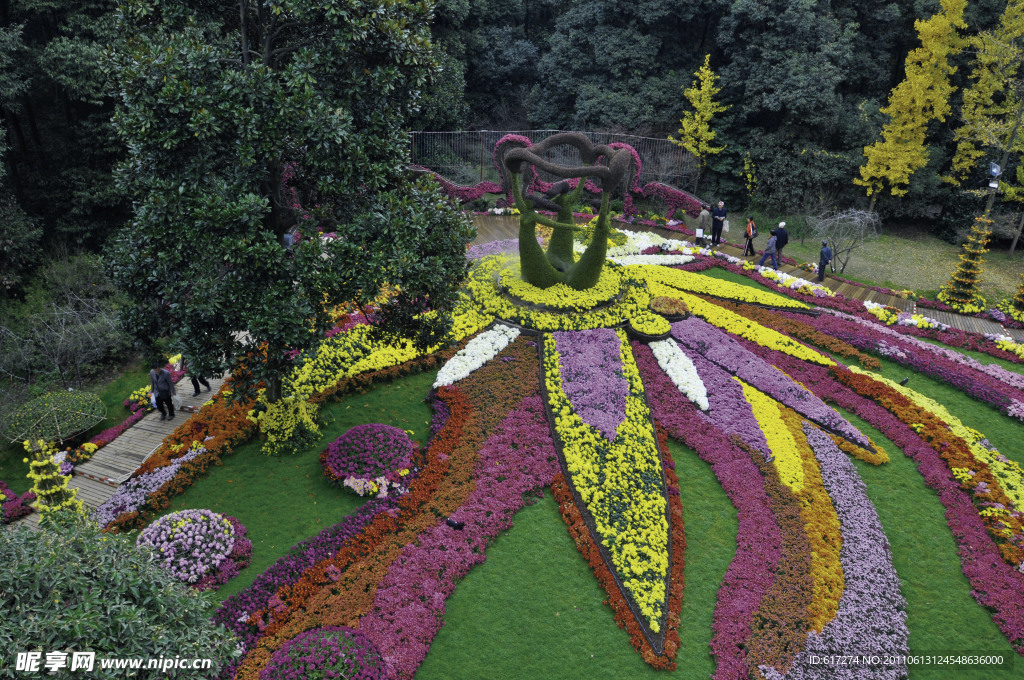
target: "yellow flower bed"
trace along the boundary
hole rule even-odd
[[[659,336],[664,335],[670,332],[671,326],[668,320],[661,316],[648,311],[644,311],[630,318],[629,322],[630,326],[634,331],[650,336]]]
[[[654,265],[631,265],[626,268],[629,273],[636,273],[649,282],[657,282],[685,292],[709,295],[747,303],[759,304],[767,306],[802,309],[809,309],[808,305],[797,300],[767,291],[729,281],[721,280],[682,270]]]
[[[618,301],[607,307],[586,312],[566,313],[533,310],[516,304],[500,292],[495,281],[495,276],[511,265],[511,258],[504,256],[488,256],[480,261],[470,274],[467,283],[468,294],[478,308],[478,313],[489,318],[498,318],[541,331],[572,330],[582,330],[616,326],[646,309],[650,301],[650,295],[641,282],[624,277],[622,284],[622,296]]]
[[[733,378],[742,386],[745,399],[751,406],[759,427],[765,436],[769,449],[772,453],[773,463],[783,484],[796,493],[804,489],[804,479],[803,466],[793,437],[783,421],[779,412],[778,403],[772,398],[734,376]]]
[[[659,632],[666,605],[666,580],[669,564],[667,506],[660,483],[651,483],[651,479],[662,479],[661,463],[639,373],[624,333],[619,331],[623,372],[631,388],[626,401],[626,418],[617,430],[614,441],[610,442],[595,428],[585,423],[575,411],[563,389],[556,343],[550,333],[544,337],[544,371],[549,403],[572,482],[592,518],[601,541],[610,554],[617,575],[637,605],[652,631]],[[617,505],[627,498],[629,504],[623,513]]]
[[[619,294],[623,280],[619,269],[608,265],[603,267],[599,280],[594,287],[580,291],[563,284],[557,284],[545,289],[538,288],[522,280],[519,264],[513,261],[510,266],[500,271],[499,280],[501,288],[513,296],[524,301],[568,312],[585,312],[601,304],[609,302]]]
[[[898,391],[920,407],[929,411],[946,424],[952,433],[965,441],[968,445],[973,456],[987,465],[999,483],[1003,491],[1011,501],[1015,510],[1024,513],[1024,468],[1008,458],[1005,462],[999,459],[1000,453],[981,444],[985,438],[983,434],[965,425],[941,404],[913,390],[889,379],[851,365],[851,371],[871,376]],[[970,482],[970,477],[964,468],[952,468],[954,476],[961,482]]]

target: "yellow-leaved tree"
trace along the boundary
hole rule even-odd
[[[967,28],[963,18],[966,0],[941,0],[941,10],[927,20],[916,20],[915,25],[922,45],[911,51],[905,60],[905,78],[890,93],[888,105],[880,110],[890,118],[881,131],[881,139],[864,149],[865,163],[860,168],[860,175],[852,181],[866,188],[873,210],[879,194],[888,186],[892,196],[904,196],[912,173],[928,164],[929,152],[925,143],[928,125],[932,120],[944,121],[951,109],[949,100],[954,90],[949,78],[957,69],[949,62],[963,47],[965,42],[957,30]]]
[[[677,133],[678,139],[670,135],[668,140],[684,148],[694,155],[698,162],[698,170],[694,185],[694,192],[709,156],[719,154],[726,146],[714,146],[716,134],[711,127],[711,122],[716,114],[726,111],[729,107],[716,101],[715,97],[721,89],[715,85],[719,77],[710,69],[710,54],[707,54],[702,66],[695,72],[695,78],[690,87],[684,90],[684,95],[694,109],[684,112],[680,122],[681,126]]]
[[[1007,168],[1010,157],[1024,151],[1024,137],[1021,133],[1021,125],[1024,118],[1024,83],[1020,73],[1024,55],[1024,0],[1009,0],[998,25],[994,30],[982,33],[969,39],[970,48],[975,52],[970,85],[964,92],[961,110],[962,124],[955,132],[957,147],[949,174],[941,179],[957,186],[963,182],[986,156],[998,157],[1001,169]],[[1021,171],[1019,166],[1013,182],[1007,174],[1000,177],[998,190],[1005,202],[1024,202]],[[996,197],[996,192],[990,192],[985,214],[989,213]],[[1015,249],[1024,221],[1022,217],[1010,251]]]

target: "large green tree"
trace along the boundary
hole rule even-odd
[[[465,266],[466,223],[426,185],[412,185],[404,172],[408,140],[403,128],[435,63],[428,29],[429,3],[386,0],[183,2],[176,0],[127,0],[119,17],[123,40],[112,55],[121,97],[114,124],[131,151],[120,176],[135,202],[135,217],[120,237],[111,259],[115,279],[131,298],[123,316],[128,328],[145,342],[167,335],[201,373],[212,374],[247,363],[247,386],[264,379],[271,402],[279,396],[280,377],[287,368],[286,350],[311,347],[329,324],[326,306],[344,300],[369,301],[387,283],[401,291],[382,311],[379,323],[384,334],[410,336],[423,346],[445,337]],[[289,249],[284,237],[298,230],[303,237]],[[317,238],[320,231],[336,233],[334,240]]]

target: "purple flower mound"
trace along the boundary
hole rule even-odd
[[[139,534],[136,545],[143,548],[152,548],[156,553],[158,565],[184,584],[195,585],[210,572],[215,572],[228,557],[235,545],[234,525],[226,517],[206,509],[190,509],[166,515],[151,524]]]
[[[346,680],[384,680],[387,676],[379,651],[369,638],[361,631],[347,627],[326,626],[306,631],[288,641],[277,650],[259,675],[260,680],[305,680],[309,678],[342,678]]]
[[[803,388],[782,372],[763,360],[727,334],[697,317],[692,316],[685,320],[672,324],[672,334],[683,345],[699,353],[709,360],[814,422],[865,448],[872,449],[868,439],[814,394]]]
[[[398,482],[398,469],[409,468],[414,450],[414,443],[403,430],[392,426],[375,423],[353,427],[331,443],[322,459],[323,472],[332,483],[342,483],[347,477],[387,477],[389,481]]]
[[[822,665],[811,665],[811,656],[840,655],[877,655],[880,659],[909,653],[905,606],[882,525],[852,462],[825,433],[804,423],[804,431],[820,465],[823,481],[835,508],[841,525],[842,541],[840,556],[845,582],[837,614],[819,633],[809,632],[804,650],[797,655],[789,672],[784,676],[774,669],[762,667],[762,672],[772,680],[821,677]],[[880,679],[907,677],[906,665],[874,665],[869,672],[858,666],[829,666],[828,677],[851,680],[868,677]]]
[[[8,487],[6,483],[0,480],[0,504],[2,504],[2,511],[0,511],[0,523],[4,524],[8,524],[23,516],[30,514],[32,511],[31,503],[36,499],[36,495],[32,491],[27,492],[20,496],[16,494]]]
[[[598,430],[610,441],[614,440],[618,426],[625,420],[626,399],[629,389],[628,383],[623,374],[621,358],[621,341],[613,329],[602,328],[593,330],[557,332],[553,334],[560,357],[560,370],[563,389],[575,411],[585,422]]]

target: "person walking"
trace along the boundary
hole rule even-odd
[[[772,261],[772,266],[776,271],[778,268],[777,253],[777,231],[773,229],[770,232],[770,237],[767,242],[764,252],[758,265],[759,267],[764,265],[766,259],[770,256]]]
[[[823,240],[819,258],[818,272],[818,276],[817,278],[818,282],[823,282],[825,277],[825,268],[833,258],[833,254],[828,245],[826,240]]]
[[[748,217],[745,235],[746,242],[743,254],[744,258],[749,255],[752,256],[757,255],[753,245],[756,232],[756,225],[752,215],[749,215]]]
[[[712,247],[717,247],[721,240],[721,236],[725,222],[727,218],[727,211],[724,205],[724,201],[719,200],[717,208],[713,210],[712,217],[713,221],[712,226]]]
[[[150,372],[152,392],[155,396],[155,404],[161,414],[160,421],[172,420],[176,417],[172,398],[176,391],[170,372],[165,369],[160,361],[155,361]]]
[[[211,391],[211,386],[204,376],[197,374],[190,370],[187,371],[194,390],[193,397],[198,397],[200,394],[200,383],[206,388],[206,391]],[[182,361],[182,370],[187,370],[187,364],[185,360]]]
[[[785,222],[780,222],[775,231],[777,237],[776,242],[777,257],[779,262],[782,262],[783,250],[788,243],[789,239]]]

